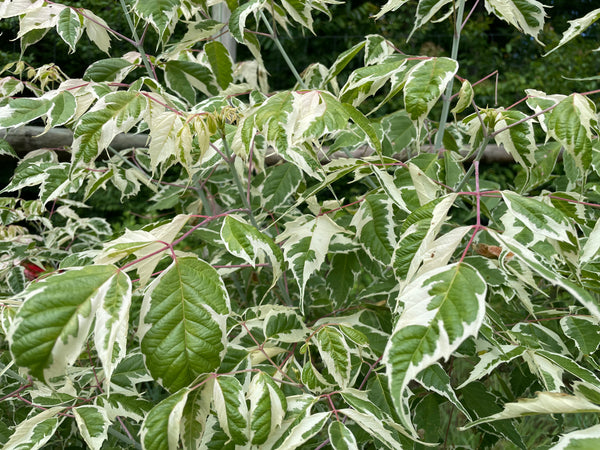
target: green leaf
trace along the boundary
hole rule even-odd
[[[388,0],[386,3],[381,9],[373,18],[378,19],[388,12],[396,11],[398,9],[403,5],[409,1],[410,0]]]
[[[584,32],[588,28],[600,18],[600,8],[591,11],[583,17],[573,20],[568,21],[569,25],[569,29],[564,32],[562,37],[559,43],[551,50],[544,55],[544,58],[550,54]]]
[[[231,58],[227,49],[220,41],[213,41],[204,45],[204,51],[205,51],[217,82],[221,89],[226,89],[233,80],[233,66]]]
[[[576,182],[579,177],[584,175],[589,171],[592,158],[592,136],[598,133],[598,126],[595,105],[588,98],[578,94],[572,94],[557,104],[547,117],[548,134],[562,144],[567,153],[573,160],[580,176],[570,175],[571,181]]]
[[[565,316],[560,319],[560,324],[566,336],[573,340],[583,355],[590,355],[596,351],[600,345],[600,330],[596,321],[588,317],[582,316]]]
[[[233,215],[228,215],[223,222],[221,229],[221,236],[226,248],[231,254],[244,260],[254,267],[258,263],[263,263],[266,256],[269,260],[273,270],[273,277],[272,286],[278,280],[282,273],[283,261],[283,254],[280,248],[274,243],[272,239],[261,232],[238,217]]]
[[[266,339],[270,339],[281,342],[296,343],[306,338],[309,332],[295,309],[284,307],[278,307],[272,306],[269,311],[264,317],[263,333]]]
[[[407,40],[407,42],[411,38],[415,31],[430,21],[437,12],[443,7],[453,0],[420,0],[417,7],[415,23],[413,28]]]
[[[165,80],[168,87],[175,92],[192,105],[196,104],[196,89],[207,96],[218,95],[218,90],[214,83],[214,76],[210,69],[196,62],[190,61],[171,60],[164,63]]]
[[[178,9],[181,5],[181,0],[136,0],[133,6],[133,11],[142,19],[146,22],[150,23],[160,36],[162,40],[165,40],[173,29],[179,17]]]
[[[520,399],[516,402],[506,403],[502,412],[469,423],[461,429],[467,429],[482,423],[504,419],[543,414],[578,413],[587,412],[600,412],[600,406],[594,404],[582,398],[562,393],[552,392],[538,392],[536,398],[528,399]]]
[[[350,349],[343,334],[335,327],[331,326],[325,326],[315,334],[314,338],[322,360],[329,373],[341,389],[348,387],[350,380],[352,367],[351,360]]]
[[[471,419],[469,413],[459,400],[454,390],[451,385],[450,378],[448,374],[440,364],[433,364],[420,373],[417,380],[423,387],[440,395],[446,398],[469,419]]]
[[[328,429],[328,434],[330,443],[334,450],[358,450],[358,445],[355,437],[350,430],[343,422],[337,421],[332,421]]]
[[[321,85],[322,89],[334,78],[338,75],[359,52],[364,48],[366,44],[366,40],[355,45],[349,49],[340,54],[336,59],[336,60],[330,68],[328,76],[326,77]]]
[[[183,411],[190,391],[187,389],[182,389],[163,400],[150,410],[143,421],[140,433],[140,439],[144,450],[175,450],[179,448],[179,437]]]
[[[397,239],[394,232],[394,217],[392,203],[387,195],[377,194],[370,194],[365,197],[358,210],[352,219],[351,225],[355,227],[358,239],[363,248],[372,259],[386,266],[390,265]]]
[[[244,43],[244,30],[246,21],[249,15],[252,14],[256,17],[258,11],[262,9],[264,1],[262,0],[251,0],[236,8],[231,14],[229,21],[229,30],[237,42]]]
[[[407,76],[404,88],[404,95],[405,107],[411,119],[416,122],[417,130],[420,130],[423,123],[429,112],[444,91],[448,83],[452,80],[458,69],[458,63],[450,58],[441,57],[428,59],[420,62],[411,69]]]
[[[558,209],[548,205],[540,200],[521,196],[519,194],[509,191],[502,191],[502,196],[510,212],[517,218],[525,224],[532,233],[550,238],[568,242],[570,234],[574,234],[568,218]]]
[[[60,12],[57,25],[57,32],[70,49],[70,53],[75,53],[76,45],[83,32],[83,21],[81,16],[71,8],[67,7]]]
[[[18,156],[10,144],[5,140],[4,139],[0,139],[0,156],[8,156],[16,158],[18,158]]]
[[[47,114],[52,107],[52,102],[45,98],[14,98],[16,99],[11,99],[7,105],[0,107],[0,128],[8,128],[15,127],[26,124]]]
[[[56,430],[63,420],[65,416],[59,416],[56,414],[65,408],[58,406],[47,409],[20,422],[16,427],[9,440],[2,445],[5,450],[18,449],[36,450],[42,448],[52,437]]]
[[[10,348],[16,363],[22,367],[27,367],[32,375],[44,380],[48,380],[56,376],[64,375],[66,368],[77,360],[86,340],[96,312],[106,296],[112,279],[119,273],[114,266],[95,265],[71,270],[51,276],[29,286],[24,295],[24,302],[17,314],[10,333]]]
[[[285,231],[278,236],[278,241],[285,241],[282,246],[285,258],[289,265],[300,288],[300,297],[303,305],[304,293],[308,279],[313,273],[319,269],[324,261],[331,239],[336,234],[346,231],[334,222],[326,215],[313,218],[301,217],[292,222],[287,222]]]
[[[403,448],[402,444],[396,436],[396,431],[390,426],[372,414],[362,413],[350,408],[338,409],[338,414],[342,414],[354,422],[371,436],[375,437],[378,441],[386,447],[392,450],[399,450]]]
[[[194,257],[184,257],[176,260],[158,277],[149,285],[146,291],[140,313],[140,325],[138,331],[146,365],[154,378],[169,391],[173,392],[192,383],[201,375],[212,371],[218,368],[224,355],[227,339],[226,319],[230,311],[229,297],[222,280],[212,266]]]
[[[534,133],[532,121],[525,120],[527,116],[523,113],[515,110],[507,111],[502,110],[497,117],[494,126],[494,133],[510,126],[510,128],[506,130],[494,135],[497,145],[503,145],[505,149],[514,159],[519,164],[529,173],[536,164],[535,153],[537,149]],[[522,120],[522,123],[515,125],[515,123]]]
[[[98,156],[100,152],[106,149],[117,135],[128,131],[140,121],[146,112],[148,101],[145,96],[135,92],[118,91],[107,94],[98,101],[91,110],[82,116],[74,131],[74,138],[72,146],[72,158],[74,162],[90,163]]]
[[[600,425],[595,425],[585,429],[575,431],[562,435],[556,445],[551,448],[551,450],[581,450],[594,449],[600,447]]]
[[[363,271],[357,253],[353,252],[345,254],[337,253],[331,259],[330,266],[331,268],[325,280],[328,293],[338,307],[342,307],[352,303],[352,299],[348,295],[354,287],[359,274]]]
[[[486,0],[485,6],[488,13],[492,13],[501,19],[507,22],[526,34],[533,37],[539,44],[538,36],[544,26],[545,10],[546,6],[536,0]]]
[[[314,414],[308,415],[299,420],[295,420],[286,432],[284,439],[279,441],[271,448],[278,450],[284,450],[297,448],[321,431],[329,419],[331,412],[319,412]]]
[[[273,210],[278,206],[283,204],[288,198],[296,193],[300,184],[303,180],[302,173],[293,163],[285,163],[269,169],[262,185],[262,200],[264,208],[268,210]]]
[[[180,434],[184,449],[189,450],[195,450],[200,447],[200,442],[202,438],[207,430],[207,420],[212,417],[210,407],[212,399],[214,379],[210,379],[205,382],[203,386],[197,388],[189,394],[183,413],[182,420],[182,425]]]
[[[253,378],[248,389],[248,395],[250,403],[250,425],[251,435],[250,439],[252,444],[257,445],[263,444],[274,430],[280,427],[284,419],[287,408],[287,402],[284,394],[271,377],[263,372],[259,372]]]
[[[102,363],[105,379],[105,383],[109,383],[112,374],[115,368],[125,357],[129,325],[129,310],[131,305],[132,289],[130,278],[122,272],[118,272],[110,281],[107,287],[107,291],[100,304],[96,314],[94,337],[96,351]]]
[[[213,399],[213,403],[219,420],[219,424],[223,430],[233,441],[236,445],[245,445],[249,439],[248,420],[247,422],[248,410],[242,386],[238,380],[232,376],[220,376],[214,381]]]
[[[509,236],[505,236],[496,232],[489,230],[490,236],[494,238],[500,245],[513,253],[530,268],[552,284],[563,288],[582,304],[595,318],[600,320],[600,308],[597,299],[592,296],[588,291],[575,283],[565,278],[555,271],[551,269],[541,262],[539,256],[522,244]]]
[[[465,79],[462,83],[459,91],[459,95],[458,100],[455,106],[450,112],[455,115],[462,112],[471,105],[472,100],[473,102],[474,92],[471,83]]]
[[[404,304],[383,358],[390,383],[390,391],[395,405],[406,426],[412,428],[406,414],[405,393],[409,382],[417,377],[419,372],[431,365],[441,358],[449,358],[465,339],[477,334],[485,314],[486,283],[478,272],[469,265],[459,263],[426,272],[413,281],[400,293],[399,300]]]
[[[99,450],[108,437],[108,430],[110,423],[106,411],[102,408],[90,405],[83,405],[72,409],[79,431],[90,449]]]
[[[105,59],[99,60],[91,64],[86,70],[83,76],[84,80],[99,82],[121,82],[135,67],[132,63],[123,58],[109,58]]]

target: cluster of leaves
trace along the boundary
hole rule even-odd
[[[543,444],[560,448],[600,444],[600,384],[597,351],[600,344],[600,239],[599,204],[600,151],[598,118],[594,103],[585,94],[558,95],[527,89],[529,115],[510,108],[478,108],[471,82],[458,76],[457,52],[465,1],[419,1],[415,29],[439,16],[453,19],[457,37],[453,57],[407,56],[382,36],[372,34],[337,57],[333,65],[312,64],[303,71],[292,90],[270,93],[257,32],[298,25],[311,31],[314,13],[327,13],[331,0],[226,2],[232,13],[227,24],[209,18],[205,3],[180,0],[121,2],[133,38],[118,33],[91,11],[42,0],[2,0],[0,19],[19,17],[21,45],[32,45],[52,27],[74,52],[83,32],[108,55],[112,36],[128,41],[136,51],[92,63],[81,79],[70,79],[54,65],[28,70],[23,63],[8,64],[0,81],[0,129],[10,129],[41,120],[46,128],[67,127],[74,132],[69,161],[58,158],[58,149],[41,149],[23,157],[0,198],[1,346],[0,387],[0,441],[6,449],[57,446],[164,448],[421,448],[425,444],[489,446],[502,439],[522,448]],[[111,184],[125,199],[137,195],[143,186],[152,191],[147,210],[157,221],[114,235],[105,219],[80,217],[88,199]],[[546,10],[538,1],[485,0],[485,9],[535,39],[542,29]],[[491,140],[504,148],[522,168],[510,191],[480,177],[478,162]],[[544,436],[521,433],[521,415],[590,414],[576,423],[562,418]],[[254,56],[252,60],[236,63],[215,36],[227,31]],[[148,148],[112,149],[113,137],[126,132],[148,133]],[[572,24],[560,42],[564,45],[600,17],[598,9]],[[402,98],[404,108],[377,119],[372,113],[394,98]],[[151,27],[158,36],[157,55],[147,55],[143,40]],[[376,15],[380,17],[401,8],[407,0],[389,0]],[[436,104],[443,106],[439,123],[428,117]],[[452,114],[469,113],[464,119],[446,123],[452,101]],[[35,201],[19,195],[24,189],[39,189]],[[177,25],[187,23],[182,39],[171,38]],[[17,156],[7,143],[0,140],[0,152]],[[394,156],[408,150],[414,156],[402,163]],[[431,139],[436,153],[424,151]],[[146,76],[132,76],[142,66]],[[565,171],[554,169],[560,159]]]

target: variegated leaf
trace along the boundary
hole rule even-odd
[[[398,300],[404,306],[385,351],[383,361],[386,367],[392,398],[397,410],[406,426],[413,430],[406,408],[406,391],[408,384],[424,369],[442,358],[448,359],[465,339],[477,333],[485,315],[485,301],[487,290],[486,282],[477,271],[467,264],[458,263],[424,273],[408,285]]]

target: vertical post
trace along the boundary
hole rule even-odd
[[[217,5],[213,6],[212,14],[214,19],[223,23],[228,23],[231,13],[228,7],[225,3],[220,3]],[[218,38],[218,39],[227,49],[234,63],[236,60],[236,42],[231,33],[227,32]]]

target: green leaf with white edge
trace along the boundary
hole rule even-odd
[[[517,400],[517,402],[506,403],[503,410],[499,413],[469,423],[460,429],[465,430],[477,425],[493,421],[535,415],[593,412],[600,413],[600,406],[594,404],[582,398],[568,394],[553,392],[538,392],[536,398],[526,398]]]
[[[565,316],[560,319],[560,324],[562,329],[566,336],[573,340],[576,346],[583,355],[590,355],[596,351],[600,345],[600,329],[598,325],[598,321],[586,316]]]
[[[526,170],[528,174],[536,164],[535,153],[537,149],[532,121],[525,120],[527,116],[522,112],[514,110],[502,110],[497,116],[494,126],[494,133],[505,130],[493,135],[497,145],[502,145],[507,152],[512,156],[514,160]],[[516,123],[523,120],[522,123],[515,125]]]
[[[418,383],[422,385],[426,389],[434,392],[446,398],[460,411],[464,414],[467,419],[471,420],[468,412],[459,400],[454,390],[451,385],[450,378],[448,374],[442,366],[438,362],[428,367],[420,373],[417,378]]]
[[[320,87],[321,89],[325,88],[328,82],[329,82],[342,72],[342,71],[348,64],[366,45],[366,41],[362,41],[349,49],[340,54],[329,70],[328,76],[325,78]]]
[[[108,94],[103,97],[86,113],[80,119],[74,131],[72,150],[72,158],[73,162],[91,163],[101,152],[107,148],[118,134],[127,132],[141,120],[145,114],[148,106],[148,101],[146,97],[138,93],[123,91],[116,91]]]
[[[526,350],[524,346],[510,345],[506,344],[499,347],[494,346],[483,353],[479,354],[479,360],[465,381],[459,385],[456,389],[460,389],[474,381],[478,380],[491,373],[500,365],[511,361],[521,356]]]
[[[52,109],[52,102],[46,98],[14,98],[16,99],[11,99],[7,105],[0,107],[0,128],[8,128],[17,127],[26,124],[47,114]]]
[[[263,333],[265,338],[281,342],[295,343],[305,339],[310,332],[295,309],[284,307],[276,307],[272,306],[270,310],[264,317]]]
[[[140,313],[140,323],[138,331],[146,365],[154,378],[171,393],[194,382],[200,375],[211,372],[218,368],[224,355],[227,342],[227,333],[226,320],[231,310],[229,298],[223,282],[214,268],[205,262],[195,257],[185,257],[177,259],[149,285],[145,293]]]
[[[395,58],[383,63],[372,66],[362,67],[353,71],[340,91],[339,97],[342,102],[357,107],[366,99],[374,95],[390,81],[392,85],[391,88],[392,92],[397,93],[396,88],[403,85],[402,81],[407,70],[407,65],[404,59]],[[384,102],[388,99],[389,95]]]
[[[263,8],[264,0],[252,0],[245,3],[232,11],[229,21],[229,29],[232,35],[238,43],[245,44],[244,34],[244,30],[247,18],[252,14],[256,18],[259,11]]]
[[[10,349],[16,363],[22,367],[27,367],[32,375],[43,380],[47,380],[65,374],[66,368],[77,360],[87,339],[90,328],[94,320],[95,313],[107,294],[113,277],[118,274],[117,267],[111,266],[97,265],[74,269],[48,277],[28,286],[24,294],[24,302],[17,314],[9,335]]]
[[[163,400],[150,410],[143,421],[140,433],[140,438],[143,450],[175,450],[179,448],[180,431],[183,413],[190,391],[187,389],[182,389]]]
[[[330,444],[334,450],[358,450],[358,445],[355,437],[347,426],[342,421],[332,421],[329,426],[328,433]]]
[[[452,3],[454,6],[453,0],[420,0],[416,12],[415,23],[412,30],[407,39],[407,42],[411,38],[415,31],[420,28],[431,20],[435,14],[437,14],[443,7],[449,3]]]
[[[236,445],[245,445],[249,440],[249,432],[248,409],[242,386],[238,379],[232,376],[220,376],[215,379],[213,393],[213,404],[217,414],[220,426],[223,430],[233,441]]]
[[[97,406],[89,405],[83,405],[72,409],[79,432],[90,449],[99,450],[108,437],[108,429],[110,425],[109,419],[105,410]]]
[[[390,56],[394,53],[393,45],[381,35],[368,35],[365,40],[366,44],[365,46],[364,65],[367,66],[379,64],[383,63]]]
[[[156,266],[164,256],[168,249],[166,245],[172,243],[179,232],[189,219],[189,215],[179,214],[166,223],[148,231],[142,230],[126,230],[124,234],[116,239],[105,243],[101,252],[96,257],[94,261],[97,264],[110,264],[115,263],[128,256],[134,254],[138,262],[134,262],[129,268],[135,268],[140,278],[139,285],[144,286],[150,278]]]
[[[586,382],[597,387],[600,387],[600,380],[594,372],[580,365],[571,358],[558,353],[542,350],[535,350],[535,354],[544,358],[561,369],[566,371]]]
[[[346,233],[345,229],[341,227],[331,220],[327,214],[313,218],[303,216],[286,224],[286,229],[277,238],[278,242],[285,241],[282,246],[285,257],[300,288],[300,294],[302,309],[304,302],[304,292],[309,277],[319,269],[324,261],[332,237],[339,233]]]
[[[465,79],[462,83],[459,92],[458,100],[455,106],[450,112],[455,115],[460,113],[470,106],[473,100],[474,96],[474,92],[471,83]]]
[[[381,142],[376,133],[368,118],[352,105],[344,103],[342,106],[353,122],[365,133],[369,140],[369,144],[373,147],[378,155],[382,156],[382,149]]]
[[[207,56],[218,85],[223,89],[226,89],[233,80],[233,63],[226,47],[220,41],[213,41],[208,43],[204,46],[204,50]]]
[[[388,12],[396,11],[398,9],[403,5],[409,1],[410,0],[388,0],[387,2],[375,16],[372,16],[376,19],[378,19]]]
[[[532,233],[554,239],[569,242],[569,235],[575,234],[568,218],[560,210],[549,205],[540,200],[532,198],[525,197],[511,191],[502,191],[501,194],[509,211],[518,219],[523,222]]]
[[[299,447],[315,435],[321,431],[331,416],[331,412],[319,412],[304,417],[289,427],[283,439],[279,441],[271,448],[274,450],[282,450],[295,449]]]
[[[94,334],[95,349],[102,364],[107,392],[112,373],[117,365],[125,357],[128,333],[129,311],[131,305],[132,287],[130,278],[122,272],[118,272],[110,281],[108,289],[99,306],[96,315]]]
[[[596,223],[593,229],[588,236],[586,241],[581,250],[580,264],[583,265],[594,260],[597,256],[600,249],[600,221],[596,221]]]
[[[544,58],[576,37],[580,35],[599,19],[600,19],[600,8],[591,11],[583,17],[573,20],[568,21],[569,25],[569,29],[564,32],[562,37],[559,43],[551,50],[547,52],[544,56]]]
[[[181,5],[181,0],[136,0],[132,7],[134,12],[145,22],[151,24],[163,41],[165,40],[173,30],[179,17],[178,9]]]
[[[589,449],[592,450],[598,448],[600,445],[600,425],[595,425],[585,429],[575,431],[562,435],[556,445],[555,445],[548,450],[585,450]]]
[[[86,9],[81,9],[85,30],[88,37],[99,49],[105,53],[109,54],[110,46],[110,36],[108,32],[110,28],[106,22],[92,12]]]
[[[0,156],[8,156],[16,158],[18,158],[17,154],[12,147],[6,140],[2,139],[0,139]]]
[[[213,74],[209,68],[194,61],[171,60],[164,63],[165,80],[168,87],[182,98],[192,105],[196,104],[196,91],[199,91],[208,96],[218,95],[218,89],[215,84],[215,80]]]
[[[56,26],[58,34],[69,47],[71,53],[75,52],[76,45],[84,31],[83,24],[83,18],[71,8],[66,7],[59,14],[58,22]]]
[[[123,58],[108,58],[99,60],[91,64],[86,70],[82,79],[97,82],[121,82],[136,67],[130,62]]]
[[[250,403],[250,440],[253,445],[258,445],[263,444],[274,430],[281,426],[287,409],[287,403],[285,395],[271,377],[263,372],[258,372],[252,379],[248,388],[248,399]]]
[[[202,387],[198,387],[188,395],[188,399],[183,412],[181,430],[180,435],[183,448],[187,450],[195,450],[200,447],[201,440],[207,430],[207,422],[211,414],[211,408],[212,396],[214,385],[214,378],[209,378]]]
[[[567,279],[541,262],[539,257],[531,250],[513,238],[503,235],[492,230],[488,230],[489,234],[503,247],[513,253],[531,269],[551,283],[564,289],[572,295],[591,313],[594,318],[600,320],[600,307],[597,299],[592,296],[586,289]]]
[[[390,384],[390,391],[397,410],[405,425],[415,432],[406,414],[405,395],[409,382],[417,377],[420,372],[442,358],[448,359],[464,340],[477,334],[485,315],[485,302],[487,287],[485,281],[477,271],[467,264],[456,263],[424,273],[409,284],[401,294],[398,301],[404,305],[386,349],[383,358]]]
[[[352,369],[350,349],[343,334],[335,326],[326,326],[316,332],[313,339],[317,347],[322,360],[329,373],[341,389],[347,388],[351,380],[351,373]]]
[[[114,421],[117,417],[128,418],[138,422],[143,421],[147,414],[155,405],[153,402],[136,395],[132,395],[132,391],[127,391],[127,393],[118,393],[113,390],[110,395],[104,394],[97,397],[96,404],[102,408],[106,413],[110,421]],[[148,377],[145,381],[151,381],[152,377]]]
[[[544,21],[546,16],[545,11],[546,6],[536,0],[485,0],[485,6],[487,11],[512,25],[522,32],[533,37],[539,44],[538,36],[544,26]]]
[[[19,423],[8,441],[3,444],[3,450],[35,450],[43,448],[46,443],[51,439],[56,430],[63,420],[65,416],[58,416],[57,413],[62,411],[65,407],[57,406],[45,410]]]
[[[272,239],[239,217],[234,215],[228,215],[223,222],[220,233],[222,239],[226,248],[231,254],[244,260],[254,267],[258,263],[262,263],[268,258],[273,271],[273,277],[272,286],[277,281],[283,272],[282,268],[284,263],[282,250],[274,243]]]
[[[598,125],[595,105],[585,96],[578,94],[572,94],[557,104],[547,116],[546,121],[548,128],[548,134],[559,142],[574,161],[579,173],[583,175],[589,171],[592,158],[592,136],[598,133]]]
[[[262,195],[261,200],[265,209],[272,210],[285,202],[288,198],[296,193],[300,185],[303,180],[302,173],[297,166],[291,163],[285,163],[268,169],[266,177],[261,185],[262,191]]]
[[[394,231],[394,215],[392,202],[387,195],[379,194],[370,194],[365,197],[358,210],[353,217],[350,225],[355,227],[358,240],[361,244],[363,248],[372,259],[386,266],[390,265],[392,257],[397,240]]]
[[[345,416],[349,419],[353,421],[370,435],[374,437],[387,448],[394,450],[401,450],[403,446],[400,440],[396,436],[396,430],[395,430],[384,422],[372,414],[362,413],[350,408],[337,409],[337,413]]]
[[[404,89],[404,97],[405,107],[411,119],[416,123],[418,132],[421,128],[423,122],[431,109],[443,93],[448,83],[452,80],[458,69],[458,63],[454,60],[444,57],[426,59],[420,62],[411,69],[407,75],[406,82]]]

